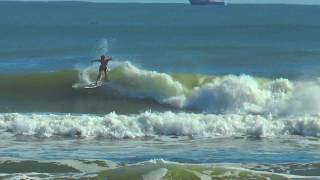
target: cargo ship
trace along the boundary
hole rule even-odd
[[[226,5],[226,2],[225,1],[211,0],[189,0],[192,5]]]

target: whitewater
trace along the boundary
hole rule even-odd
[[[119,139],[131,139],[144,137],[167,136],[186,136],[195,138],[236,137],[248,136],[259,137],[274,137],[294,135],[320,137],[320,116],[308,116],[285,118],[264,117],[259,115],[224,115],[204,114],[182,113],[174,113],[170,112],[158,113],[146,112],[136,115],[119,115],[115,113],[111,113],[103,116],[89,115],[60,115],[50,114],[46,115],[40,114],[33,114],[29,115],[14,113],[16,114],[1,114],[0,119],[0,124],[1,136],[14,136],[18,135],[33,136],[41,138],[45,138],[57,136],[58,137],[100,138]]]

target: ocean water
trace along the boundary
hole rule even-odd
[[[191,6],[187,4],[121,4],[70,2],[0,2],[0,179],[54,179],[58,178],[89,179],[249,179],[320,179],[320,73],[320,21],[320,6],[288,5],[242,5],[216,6]],[[99,65],[89,62],[103,54],[114,57],[109,68],[108,83],[96,89],[80,88],[95,81]]]

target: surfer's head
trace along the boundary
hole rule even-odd
[[[99,57],[102,59],[105,59],[105,56],[103,55]]]

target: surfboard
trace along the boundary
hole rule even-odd
[[[96,83],[92,83],[87,85],[82,88],[86,89],[91,89],[100,87],[104,85],[104,83],[100,82]]]
[[[107,84],[109,82],[101,82],[95,83],[96,82],[89,84],[80,84],[82,85],[78,84],[72,86],[72,87],[78,89],[91,89],[98,88]]]

